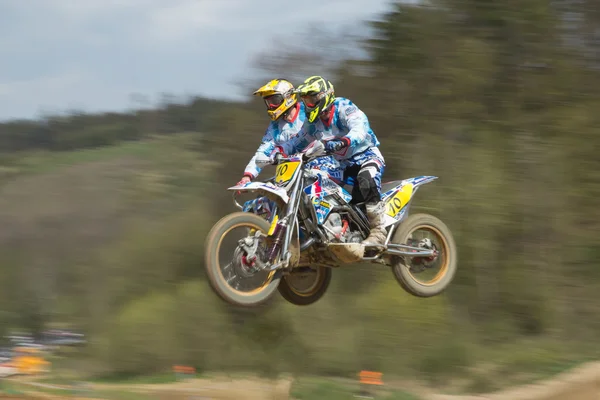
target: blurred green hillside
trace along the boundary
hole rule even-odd
[[[260,100],[236,103],[199,98],[181,102],[166,98],[160,108],[119,114],[57,116],[35,121],[14,121],[0,125],[0,312],[0,330],[15,326],[38,332],[55,321],[83,328],[91,341],[82,356],[90,373],[123,375],[164,371],[174,363],[189,363],[205,371],[251,371],[269,375],[284,372],[348,376],[365,367],[395,376],[426,379],[440,385],[456,374],[473,378],[457,390],[481,391],[557,371],[582,360],[600,356],[596,338],[600,337],[600,212],[600,138],[600,95],[599,49],[593,28],[598,21],[598,5],[590,2],[440,0],[419,6],[400,5],[373,24],[378,34],[362,45],[370,52],[369,60],[343,60],[329,73],[339,96],[351,98],[369,117],[388,165],[384,180],[431,174],[441,178],[419,192],[412,212],[425,211],[444,219],[455,234],[459,253],[459,273],[446,294],[432,299],[416,299],[403,292],[386,268],[370,264],[334,271],[333,285],[325,297],[312,307],[297,308],[280,301],[268,309],[242,312],[224,305],[209,289],[203,275],[203,246],[206,232],[217,219],[234,209],[227,187],[237,182],[269,122]],[[313,60],[309,54],[285,54],[264,59],[266,77],[296,75]]]

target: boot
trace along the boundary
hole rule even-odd
[[[383,246],[387,237],[387,233],[383,225],[384,223],[384,212],[385,210],[383,202],[379,202],[374,204],[367,204],[366,207],[367,215],[370,225],[371,230],[369,235],[362,243],[363,245],[368,246]]]

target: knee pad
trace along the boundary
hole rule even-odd
[[[380,194],[376,183],[375,178],[379,172],[379,167],[376,163],[372,162],[368,162],[361,168],[357,176],[358,184],[361,196],[365,202],[369,203],[372,202],[378,202],[380,199]]]

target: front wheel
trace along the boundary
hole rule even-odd
[[[255,236],[256,232],[260,231],[266,235],[270,227],[269,222],[255,214],[242,212],[238,212],[227,215],[213,226],[206,239],[205,266],[210,285],[219,296],[226,301],[237,306],[248,307],[258,306],[266,302],[275,294],[281,278],[275,271],[262,270],[256,265],[269,260],[265,260],[268,247],[267,239],[263,236]],[[236,229],[241,232],[228,242],[224,240]],[[240,245],[240,239],[246,240],[246,248]]]
[[[313,304],[319,300],[325,293],[330,283],[332,275],[331,268],[318,266],[314,269],[307,267],[299,267],[294,269],[290,274],[283,277],[280,282],[278,289],[283,298],[292,304],[300,306]]]
[[[392,269],[394,276],[402,287],[411,294],[418,297],[430,297],[438,295],[444,291],[454,278],[457,268],[457,251],[453,236],[448,227],[440,220],[432,215],[424,214],[414,214],[403,221],[393,236],[392,243],[432,249],[438,252],[437,256],[431,257],[395,257]],[[430,280],[421,280],[429,275],[431,275]]]

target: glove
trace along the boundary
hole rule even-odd
[[[244,175],[240,181],[235,185],[238,186],[243,185],[245,184],[251,182],[252,179],[250,175]]]
[[[344,148],[349,146],[350,142],[347,138],[343,138],[341,139],[335,139],[325,142],[325,150],[329,153],[333,153],[341,150]]]
[[[245,173],[242,178],[236,185],[237,186],[241,186],[252,181],[252,177],[249,173]],[[239,195],[243,192],[239,191],[236,191],[236,195]]]
[[[277,152],[273,155],[272,160],[273,158],[273,165],[275,165],[279,164],[281,158],[284,158],[284,155],[282,153],[278,152]]]

